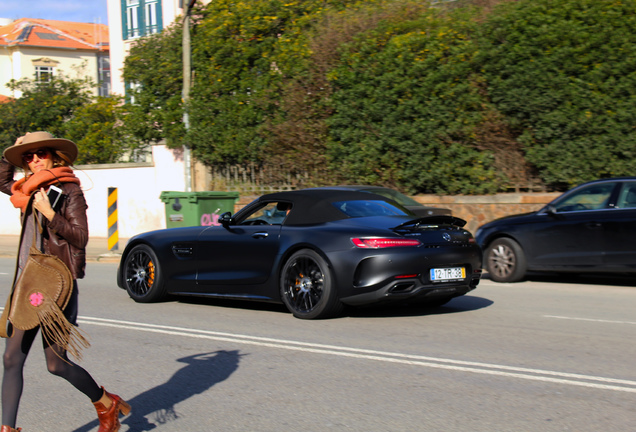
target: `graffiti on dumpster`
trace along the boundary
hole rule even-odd
[[[200,225],[203,226],[218,226],[222,224],[218,223],[219,216],[218,212],[220,211],[220,208],[213,213],[206,213],[202,214],[200,221]]]

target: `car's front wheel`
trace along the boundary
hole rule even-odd
[[[338,297],[337,289],[334,284],[330,268],[324,258],[314,251],[309,249],[303,249],[293,254],[286,262],[282,270],[280,280],[280,292],[282,300],[288,309],[295,317],[303,319],[316,319],[332,317],[342,312],[343,306]]]
[[[485,255],[486,266],[491,279],[498,282],[516,282],[522,280],[526,272],[526,262],[525,255],[520,245],[514,240],[507,238],[501,238],[494,241],[487,247]]]
[[[144,244],[140,244],[132,249],[125,259],[123,267],[123,279],[124,285],[130,297],[139,302],[146,303],[159,301],[166,296],[165,287],[163,283],[161,267],[154,251],[148,246]]]

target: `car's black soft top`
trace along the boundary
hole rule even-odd
[[[336,208],[332,203],[343,201],[370,201],[375,200],[384,201],[401,208],[401,206],[388,198],[373,193],[331,189],[327,190],[315,189],[306,189],[302,190],[274,193],[261,196],[258,201],[265,201],[269,202],[274,201],[292,203],[293,207],[292,210],[285,220],[285,225],[302,225],[315,224],[329,222],[348,218],[348,216]]]

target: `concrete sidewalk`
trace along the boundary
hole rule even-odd
[[[123,250],[126,244],[128,239],[119,239],[118,245],[118,249],[113,251],[108,251],[108,246],[107,239],[102,237],[97,237],[93,238],[89,238],[89,241],[86,250],[87,261],[114,262],[119,262]],[[0,257],[16,257],[17,250],[19,242],[19,236],[15,235],[0,235]]]

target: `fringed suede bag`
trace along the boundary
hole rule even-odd
[[[91,345],[82,332],[75,326],[68,321],[63,312],[70,299],[74,283],[72,274],[64,262],[56,256],[42,253],[35,246],[36,229],[42,229],[37,221],[37,213],[33,211],[34,227],[34,240],[26,263],[15,283],[13,291],[9,297],[6,306],[0,319],[0,337],[12,337],[12,331],[11,326],[21,330],[29,330],[39,326],[47,340],[63,348],[74,357],[81,360],[81,350]]]

